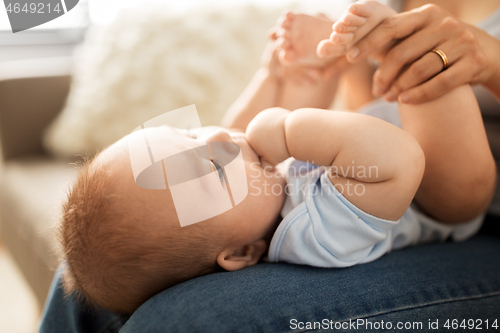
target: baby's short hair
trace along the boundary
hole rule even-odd
[[[85,162],[63,205],[63,217],[58,229],[60,241],[62,245],[62,260],[65,266],[63,277],[63,285],[66,295],[75,294],[84,299],[87,304],[103,306],[113,311],[130,314],[148,299],[160,291],[186,280],[218,270],[216,259],[216,248],[211,248],[215,235],[206,232],[202,223],[181,228],[178,222],[166,221],[165,209],[162,214],[159,203],[153,203],[152,197],[135,196],[127,191],[121,191],[120,183],[123,179],[118,180],[112,166],[107,163],[95,163],[95,158]],[[163,210],[169,204],[164,203]],[[134,178],[130,173],[131,182]],[[174,209],[173,203],[169,208]]]

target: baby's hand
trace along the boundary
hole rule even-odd
[[[290,157],[286,144],[284,124],[287,117],[291,112],[288,110],[281,108],[272,108],[260,112],[248,125],[245,135],[248,142],[259,156],[263,167],[270,165],[274,167],[276,165]]]

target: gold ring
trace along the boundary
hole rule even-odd
[[[441,59],[443,63],[443,69],[441,70],[445,70],[448,66],[448,59],[444,52],[442,50],[438,49],[433,49],[432,52],[436,53]]]

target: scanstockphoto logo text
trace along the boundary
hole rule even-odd
[[[351,166],[341,166],[319,167],[315,166],[313,161],[310,163],[304,163],[297,166],[293,165],[286,169],[280,168],[276,169],[271,166],[267,166],[261,169],[261,164],[257,162],[253,162],[250,166],[253,171],[250,175],[251,179],[249,183],[250,188],[249,195],[256,196],[260,196],[262,193],[267,196],[273,195],[278,196],[284,193],[288,196],[292,196],[299,195],[303,196],[307,193],[314,195],[318,194],[323,195],[325,190],[328,194],[333,190],[328,186],[318,186],[316,182],[308,183],[290,182],[283,185],[270,180],[273,178],[286,178],[287,175],[305,175],[315,169],[318,171],[327,171],[331,178],[345,178],[344,182],[335,184],[336,195],[351,196],[363,196],[366,191],[363,181],[370,182],[376,182],[379,178],[379,173],[378,166],[374,165],[370,166],[356,165],[354,160]]]
[[[53,20],[58,17],[64,15],[71,10],[78,4],[79,0],[3,0],[13,33],[15,33],[29,29]]]

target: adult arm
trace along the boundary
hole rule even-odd
[[[404,131],[379,119],[360,114],[339,111],[335,112],[317,109],[302,109],[292,112],[279,108],[273,108],[262,112],[254,118],[247,128],[246,138],[262,160],[274,166],[289,157],[304,161],[308,161],[320,166],[331,166],[330,179],[334,185],[344,188],[350,184],[354,186],[361,184],[365,190],[362,195],[346,192],[342,193],[349,201],[367,213],[389,220],[397,220],[403,215],[413,198],[422,178],[424,167],[424,154],[414,138]],[[377,171],[372,173],[368,172],[371,168]]]
[[[482,84],[500,99],[500,42],[482,30],[462,22],[440,7],[431,4],[406,12],[401,13],[385,20],[354,47],[347,55],[347,59],[352,62],[357,62],[371,55],[378,59],[381,63],[373,78],[373,93],[377,96],[385,95],[386,99],[393,101],[398,100],[405,103],[418,104],[434,99],[465,83]],[[440,58],[430,50],[436,48],[442,50],[449,60],[449,68],[443,71],[443,64]]]

